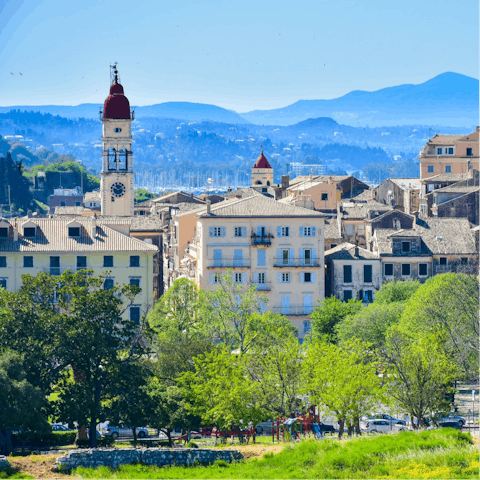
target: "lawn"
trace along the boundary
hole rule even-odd
[[[90,469],[78,468],[72,474],[84,478],[127,479],[191,479],[195,478],[252,479],[300,478],[363,479],[377,478],[390,479],[400,478],[407,479],[434,479],[479,478],[479,461],[478,448],[470,434],[448,429],[431,431],[415,432],[406,431],[398,433],[363,437],[342,441],[336,439],[314,440],[306,440],[297,444],[287,445],[279,454],[269,452],[260,459],[250,459],[230,465],[224,462],[208,467],[173,467],[163,468],[139,465],[124,466],[116,471],[106,468]]]

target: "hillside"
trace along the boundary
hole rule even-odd
[[[439,75],[421,84],[416,85],[408,84],[386,88],[372,92],[364,91],[353,91],[339,98],[328,100],[301,100],[283,108],[268,110],[257,110],[242,114],[243,118],[253,123],[265,125],[290,125],[311,118],[330,117],[345,125],[360,126],[382,126],[424,124],[428,125],[463,126],[472,126],[477,124],[479,113],[479,80],[452,72],[448,72]]]

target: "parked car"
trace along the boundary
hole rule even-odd
[[[222,431],[215,428],[212,431],[212,435],[218,437],[223,435],[223,431]],[[239,434],[235,431],[231,430],[227,430],[226,435],[226,436],[230,437],[231,436],[235,436]],[[242,429],[242,435],[246,436],[249,432],[249,430],[247,429]]]
[[[271,420],[267,421],[261,422],[256,425],[255,430],[256,434],[259,435],[263,433],[271,434],[273,429],[273,422]]]
[[[201,427],[198,431],[201,435],[205,435],[206,436],[211,435],[214,427]]]
[[[381,419],[386,420],[393,424],[397,424],[406,425],[406,421],[395,418],[388,414],[378,414],[367,417],[366,420]]]
[[[329,425],[321,423],[320,422],[319,427],[320,431],[323,433],[335,433],[336,431],[335,427],[333,425]]]
[[[126,437],[133,437],[133,429],[130,427],[117,427],[108,425],[103,431],[103,435],[108,436],[112,436],[113,438]],[[137,438],[145,438],[149,436],[148,428],[143,427],[136,427]]]
[[[461,428],[462,427],[466,424],[466,422],[465,418],[452,413],[450,414],[440,414],[436,419],[437,423],[451,422],[455,423],[455,422],[459,424]]]
[[[400,431],[407,430],[406,426],[400,423],[395,425],[388,420],[384,419],[370,419],[360,423],[360,428],[363,432],[376,433],[381,433],[396,432]]]
[[[67,431],[74,431],[74,429],[72,429],[65,425],[58,423],[52,423],[51,426],[52,427],[52,431],[60,432]]]

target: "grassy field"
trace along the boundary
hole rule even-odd
[[[72,475],[83,478],[130,479],[192,479],[196,478],[251,479],[301,478],[362,479],[380,478],[385,479],[434,479],[479,478],[479,462],[478,447],[470,435],[451,429],[443,429],[434,431],[410,432],[363,437],[342,441],[331,439],[319,441],[309,440],[286,446],[278,455],[271,452],[266,454],[260,459],[252,459],[229,465],[224,462],[208,467],[178,467],[162,468],[139,465],[125,466],[115,471],[107,468],[91,469],[78,468]]]

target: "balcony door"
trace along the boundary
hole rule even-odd
[[[234,249],[234,266],[237,267],[242,267],[243,265],[243,250],[241,249]]]
[[[282,315],[288,315],[290,312],[290,296],[283,295],[282,297],[281,295],[281,311]]]
[[[217,267],[221,267],[222,265],[222,249],[215,249],[213,250],[214,258],[214,266]]]

